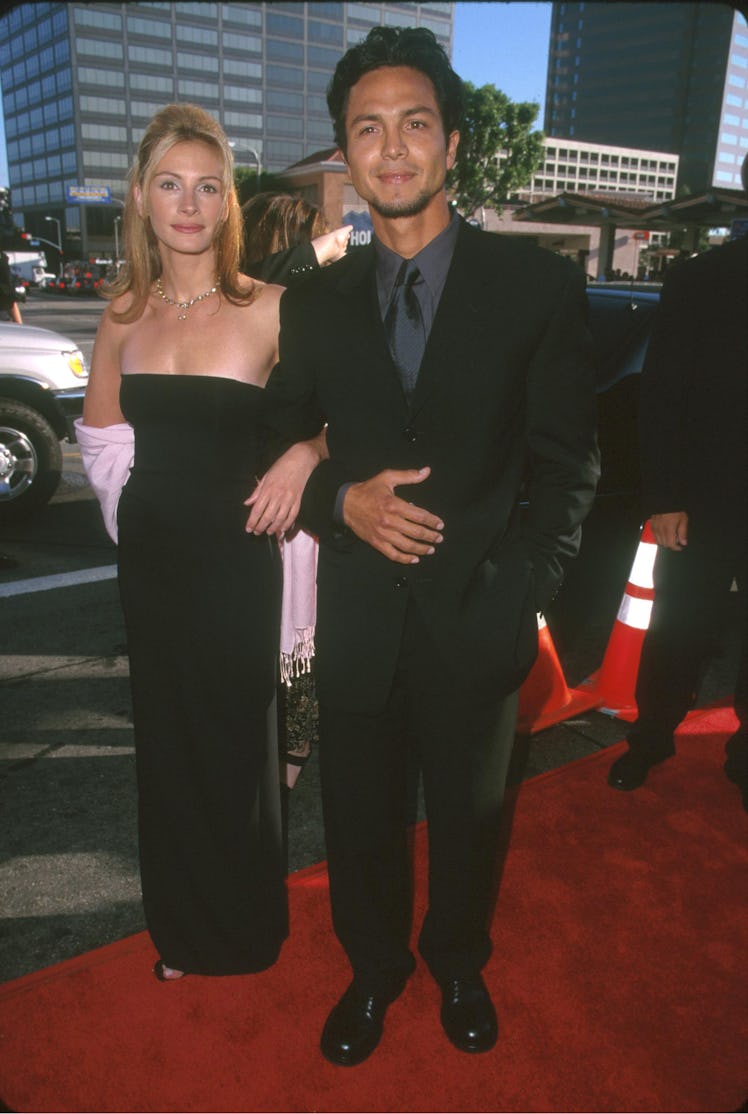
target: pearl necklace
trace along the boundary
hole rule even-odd
[[[216,293],[220,287],[220,282],[216,281],[215,285],[209,290],[186,301],[176,301],[167,296],[164,291],[162,279],[160,276],[155,283],[155,290],[159,297],[166,303],[184,311],[178,314],[178,320],[186,320],[189,308]]]

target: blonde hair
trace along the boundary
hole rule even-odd
[[[264,192],[256,195],[243,205],[241,210],[244,221],[244,258],[247,263],[252,263],[276,252],[305,243],[330,231],[322,210],[297,196],[285,193]]]
[[[201,142],[214,149],[222,163],[223,212],[215,230],[216,275],[222,294],[235,304],[246,304],[252,301],[256,292],[253,286],[248,290],[239,287],[238,276],[242,244],[242,220],[233,179],[233,155],[225,134],[215,119],[199,106],[184,103],[167,105],[151,119],[140,142],[135,161],[130,171],[123,215],[123,232],[125,265],[117,278],[106,285],[102,292],[109,299],[129,293],[132,299],[125,310],[113,315],[121,322],[128,323],[140,317],[146,306],[153,284],[162,272],[161,256],[148,214],[148,191],[157,166],[172,147],[181,142]],[[142,214],[138,211],[135,190],[140,190]]]

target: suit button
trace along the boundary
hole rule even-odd
[[[407,426],[403,431],[402,437],[409,443],[415,443],[418,436],[416,431],[413,427]]]
[[[396,589],[400,589],[404,588],[408,586],[408,579],[404,576],[399,576],[394,579],[393,584]]]

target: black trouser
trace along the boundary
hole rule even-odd
[[[720,631],[724,626],[732,581],[736,579],[740,595],[739,605],[745,618],[746,564],[745,543],[743,539],[718,545],[690,524],[688,547],[679,553],[662,548],[658,550],[654,572],[655,598],[650,623],[643,644],[636,688],[638,718],[628,737],[633,745],[652,746],[669,744],[673,733],[694,703],[703,667],[714,650]],[[746,674],[746,642],[743,622],[742,646],[735,690],[735,709],[744,727],[748,721],[748,684]]]
[[[385,710],[374,717],[320,706],[320,766],[334,927],[351,963],[356,980],[370,992],[396,992],[413,969],[414,960],[409,948],[412,898],[406,834],[409,757],[414,749],[422,771],[429,837],[429,904],[418,947],[437,980],[475,975],[489,958],[491,947],[489,933],[500,809],[515,730],[517,694],[480,709],[452,692],[424,691],[417,664],[429,656],[423,641],[429,639],[412,605],[408,613],[395,681]]]

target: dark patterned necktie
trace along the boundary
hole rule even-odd
[[[406,396],[410,396],[415,386],[426,343],[425,332],[420,304],[414,290],[414,284],[421,280],[420,271],[412,260],[404,260],[398,273],[391,301],[384,322],[391,354],[400,374]]]

